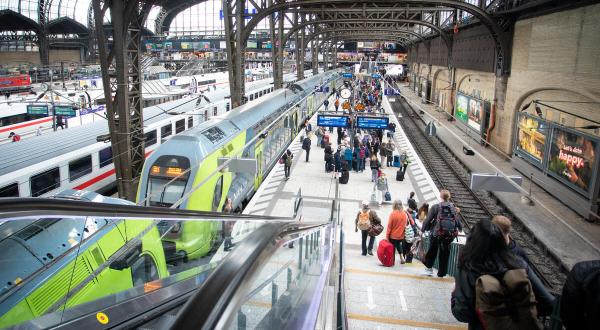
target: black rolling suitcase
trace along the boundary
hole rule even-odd
[[[352,168],[354,171],[358,171],[358,163],[357,159],[353,159],[352,162]]]
[[[398,170],[396,173],[396,180],[398,181],[402,181],[404,180],[405,172],[406,171]]]
[[[342,184],[347,184],[349,180],[349,171],[345,170],[343,172],[342,170],[341,177],[339,179],[339,183]]]

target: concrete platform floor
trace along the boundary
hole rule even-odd
[[[350,172],[349,184],[340,185],[341,213],[345,235],[345,268],[346,274],[345,291],[349,325],[351,329],[465,329],[466,325],[455,321],[450,312],[450,294],[453,288],[453,278],[440,279],[424,276],[424,266],[418,262],[388,268],[381,266],[376,256],[362,256],[360,250],[361,236],[354,231],[354,220],[362,200],[369,200],[373,185],[368,167],[363,173]],[[316,145],[316,137],[313,136],[309,162],[305,162],[305,153],[297,136],[290,147],[295,156],[289,180],[285,180],[282,165],[276,165],[243,213],[258,215],[291,216],[295,197],[299,190],[303,197],[303,216],[305,221],[326,219],[330,215],[331,202],[335,196],[335,177],[330,173],[326,173],[324,167],[324,151]],[[401,130],[397,130],[394,136],[397,147],[407,151],[412,160],[404,182],[395,181],[396,168],[384,168],[393,199],[399,199],[405,203],[411,191],[415,191],[419,205],[424,201],[436,203],[438,192],[424,167]],[[372,204],[372,209],[377,212],[386,226],[392,203],[385,203],[380,207]],[[331,140],[336,148],[336,133],[334,132]],[[390,112],[389,103],[384,102],[384,109]],[[316,130],[316,116],[310,121]]]

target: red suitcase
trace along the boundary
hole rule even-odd
[[[385,240],[380,241],[378,245],[377,251],[377,255],[380,261],[383,265],[383,266],[390,267],[394,266],[395,260],[395,253],[393,244],[387,240],[383,239]]]

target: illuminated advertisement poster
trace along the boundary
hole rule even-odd
[[[468,122],[468,117],[467,115],[469,103],[469,98],[463,94],[457,93],[456,105],[455,110],[455,117],[464,122]]]
[[[219,49],[226,49],[226,42],[224,41],[220,41],[219,44]]]
[[[188,42],[181,42],[181,49],[184,50],[191,50],[192,48],[192,43]]]
[[[518,121],[517,143],[516,150],[522,154],[529,156],[533,161],[539,165],[541,165],[545,156],[546,136],[548,132],[547,126],[541,121],[535,118],[525,114],[520,114]]]
[[[151,51],[152,49],[156,49],[155,48],[154,44],[150,43],[147,43],[146,45],[146,49],[147,51]]]
[[[553,130],[548,167],[549,173],[572,186],[576,189],[586,194],[589,194],[593,184],[597,142],[582,134],[569,131],[559,128],[554,128]]]
[[[163,43],[165,51],[166,50],[171,50],[173,47],[173,43],[169,41],[170,42],[165,42]]]
[[[481,125],[482,119],[484,112],[483,106],[483,102],[476,99],[471,98],[469,99],[468,116],[468,125],[479,133],[481,130]]]
[[[256,49],[257,47],[257,41],[248,41],[247,44],[247,48],[252,48]]]

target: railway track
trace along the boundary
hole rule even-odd
[[[533,269],[550,290],[557,292],[561,289],[566,278],[567,269],[558,257],[550,252],[545,245],[536,238],[535,234],[531,231],[489,192],[475,192],[470,189],[470,174],[467,168],[447,147],[438,137],[430,137],[425,134],[425,124],[422,119],[402,97],[398,97],[392,105],[393,110],[397,116],[398,120],[432,177],[437,186],[441,189],[446,189],[450,191],[452,196],[452,202],[461,209],[460,216],[465,232],[469,232],[471,227],[481,219],[490,218],[495,215],[504,215],[512,219],[513,230],[511,236],[525,251]]]

